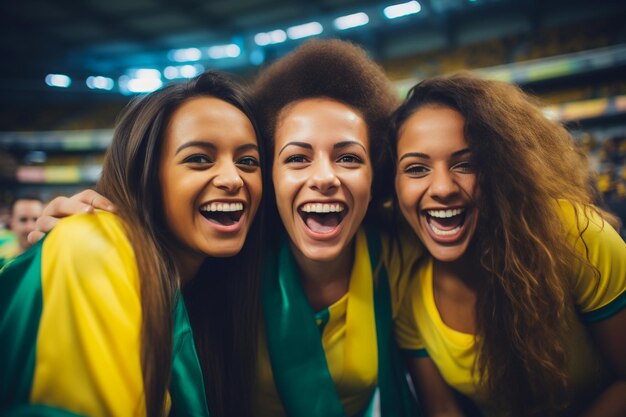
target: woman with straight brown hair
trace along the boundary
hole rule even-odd
[[[222,74],[207,72],[188,82],[171,85],[131,102],[119,119],[97,188],[117,207],[116,214],[101,212],[64,218],[40,243],[4,268],[0,276],[0,413],[7,415],[160,416],[171,414],[209,416],[251,416],[253,384],[255,377],[258,308],[259,226],[253,221],[262,197],[261,156],[256,127],[244,91]]]

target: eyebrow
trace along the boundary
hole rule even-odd
[[[367,152],[365,146],[361,143],[357,141],[343,141],[333,145],[333,149],[338,149],[347,147],[352,145],[356,145],[362,148],[363,148],[363,150]]]
[[[337,143],[333,145],[333,149],[339,149],[347,147],[352,145],[356,145],[362,148],[365,152],[366,150],[364,145],[357,141],[343,141]],[[290,142],[284,145],[280,150],[278,154],[280,155],[283,151],[283,150],[289,146],[295,146],[302,147],[307,149],[311,149],[314,147],[309,143],[303,142],[299,142],[293,141],[295,142]]]
[[[207,148],[211,150],[216,150],[217,147],[211,142],[203,141],[191,141],[183,144],[179,146],[176,150],[175,154],[179,153],[183,150],[190,147],[198,147]],[[242,145],[237,148],[238,151],[249,150],[254,150],[258,151],[258,144],[248,143]]]
[[[413,157],[415,157],[423,159],[430,159],[430,156],[426,154],[417,152],[410,152],[412,153],[407,153],[402,155],[399,160],[400,161],[401,161],[406,158]],[[451,154],[451,157],[455,158],[466,154],[470,153],[471,151],[469,147],[456,151]]]
[[[312,149],[312,145],[308,143],[304,142],[300,142],[294,141],[293,142],[289,142],[283,146],[280,150],[278,154],[279,155],[289,146],[293,146],[302,147],[308,149]]]

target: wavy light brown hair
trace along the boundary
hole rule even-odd
[[[271,172],[271,167],[274,151],[274,132],[284,109],[301,100],[312,98],[328,98],[344,103],[359,112],[366,122],[368,129],[369,152],[374,173],[382,172],[391,161],[388,152],[387,135],[388,125],[391,115],[400,103],[393,86],[380,66],[367,56],[363,49],[350,42],[336,40],[312,40],[305,43],[289,54],[262,70],[252,88],[254,106],[266,147],[268,166],[267,172]],[[374,175],[372,190],[372,207],[389,192],[383,185],[382,176]],[[366,219],[373,223],[373,212],[369,209]],[[282,227],[279,220],[274,218],[275,225]],[[266,199],[267,204],[272,204],[271,199]]]
[[[241,88],[223,75],[215,72],[207,72],[185,83],[173,84],[130,103],[119,118],[111,145],[104,160],[102,176],[96,188],[116,205],[134,250],[140,277],[142,310],[142,366],[147,416],[163,416],[164,400],[171,372],[172,352],[173,310],[181,284],[171,244],[175,241],[166,223],[159,177],[159,161],[167,126],[175,110],[189,100],[198,97],[214,97],[228,102],[246,114],[258,133],[246,95]],[[194,334],[194,339],[203,373],[208,405],[212,415],[219,416],[235,415],[248,416],[252,414],[252,396],[256,365],[257,327],[259,304],[260,228],[258,214],[240,254],[229,258],[207,258],[196,277],[182,289]]]
[[[591,174],[575,147],[573,139],[563,126],[546,118],[535,100],[513,85],[502,82],[482,80],[466,73],[430,79],[415,85],[393,117],[391,131],[394,155],[400,129],[412,113],[425,106],[444,106],[458,111],[465,119],[465,135],[469,143],[480,192],[476,202],[480,214],[472,248],[483,271],[477,290],[476,313],[478,351],[476,369],[487,388],[493,402],[513,416],[543,416],[558,413],[565,405],[565,392],[567,388],[565,333],[567,329],[567,310],[572,308],[568,276],[572,262],[580,257],[570,244],[560,218],[556,211],[556,199],[568,199],[584,214],[596,209],[593,205],[591,189]],[[584,230],[587,224],[579,224],[579,229]]]

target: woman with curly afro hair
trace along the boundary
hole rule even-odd
[[[389,160],[386,151],[386,135],[390,116],[398,104],[396,94],[384,73],[361,49],[347,42],[318,40],[306,43],[261,72],[251,92],[268,152],[276,205],[268,211],[275,214],[271,230],[278,230],[266,251],[262,298],[265,343],[260,343],[259,394],[257,406],[261,416],[348,416],[365,415],[400,416],[417,415],[394,344],[391,320],[397,309],[402,281],[397,270],[389,270],[385,265],[399,264],[387,258],[389,244],[380,235],[379,228],[384,221],[377,211],[386,195],[378,175]],[[419,245],[406,257],[420,255]]]

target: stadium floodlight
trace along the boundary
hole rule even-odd
[[[86,84],[88,88],[93,89],[97,89],[110,91],[114,86],[114,80],[110,78],[102,76],[89,76],[86,80]]]
[[[163,70],[163,74],[166,79],[171,80],[175,79],[180,77],[180,72],[179,67],[175,66],[168,66]]]
[[[334,27],[338,30],[344,30],[365,25],[369,22],[369,17],[365,12],[356,13],[336,18],[333,23]]]
[[[263,46],[285,42],[287,38],[286,31],[279,29],[271,31],[267,32],[262,32],[255,35],[254,39],[256,44],[260,46]]]
[[[128,91],[132,93],[148,93],[156,90],[162,87],[163,83],[162,83],[161,79],[153,78],[133,78],[128,80],[127,87]]]
[[[148,93],[156,90],[162,87],[163,83],[161,79],[161,74],[159,70],[147,68],[140,68],[138,69],[129,69],[127,72],[128,75],[121,76],[118,81],[120,92],[124,94],[139,93]]]
[[[308,23],[294,26],[287,28],[287,34],[289,38],[294,40],[312,36],[317,35],[323,32],[323,26],[318,22],[310,22]]]
[[[168,57],[171,61],[180,62],[187,62],[196,61],[200,60],[202,56],[202,52],[197,48],[186,48],[182,49],[175,49],[168,52]]]
[[[62,74],[48,74],[45,78],[46,84],[53,87],[66,88],[71,85],[71,79],[69,76]]]
[[[421,10],[421,6],[419,2],[415,1],[410,1],[408,2],[394,5],[384,8],[383,13],[387,19],[393,19],[413,14],[419,13]]]
[[[184,78],[192,78],[194,77],[204,70],[204,68],[200,66],[188,65],[184,65],[180,67],[180,75]],[[202,71],[200,71],[200,68],[202,68]]]
[[[241,50],[239,46],[235,44],[229,44],[225,45],[221,45],[210,47],[208,50],[209,57],[213,59],[234,58],[238,57],[241,53]]]

